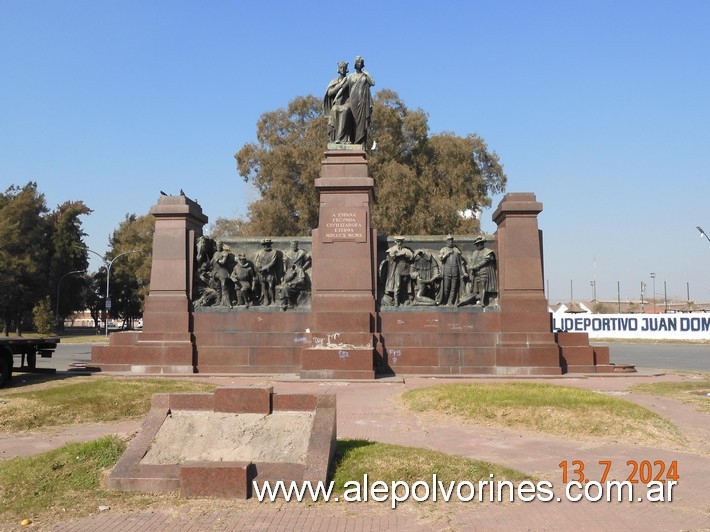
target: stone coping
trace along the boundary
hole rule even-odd
[[[209,393],[184,393],[154,394],[149,412],[138,434],[131,442],[109,476],[108,488],[126,491],[167,492],[179,490],[182,497],[203,496],[246,499],[251,497],[253,482],[302,480],[326,481],[330,463],[334,455],[336,438],[336,395],[302,394],[273,394],[273,387],[223,387]],[[267,416],[275,412],[313,412],[313,420],[304,463],[256,463],[248,461],[194,461],[182,463],[157,465],[141,463],[153,443],[158,432],[169,415],[175,410],[183,410],[230,413],[258,413]]]

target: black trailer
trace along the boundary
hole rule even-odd
[[[14,356],[20,355],[20,365],[17,369],[23,371],[31,371],[36,369],[36,363],[38,355],[43,358],[51,358],[54,351],[61,339],[57,337],[31,338],[0,337],[0,388],[6,385],[11,378],[14,365]]]

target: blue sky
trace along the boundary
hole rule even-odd
[[[431,132],[478,133],[500,157],[508,177],[507,192],[534,192],[545,208],[538,221],[544,233],[545,275],[551,301],[569,300],[571,282],[575,299],[592,299],[591,280],[596,279],[598,298],[616,299],[618,281],[623,299],[638,298],[642,280],[652,293],[651,271],[656,273],[656,293],[662,299],[665,281],[669,296],[684,298],[689,282],[691,299],[710,301],[710,243],[699,236],[697,224],[710,231],[710,68],[710,1],[428,1],[352,3],[317,2],[163,1],[100,1],[0,0],[0,189],[36,180],[51,209],[66,200],[84,200],[95,212],[83,220],[89,247],[102,254],[107,250],[109,235],[128,213],[145,214],[162,190],[196,197],[211,220],[243,214],[256,195],[238,176],[233,155],[242,145],[255,139],[255,123],[262,113],[284,106],[296,95],[321,94],[336,71],[336,62],[362,55],[379,88],[393,88],[410,107],[427,111]],[[483,213],[483,230],[493,233],[492,208]]]

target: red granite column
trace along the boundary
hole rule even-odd
[[[374,181],[369,174],[364,150],[328,150],[322,163],[321,177],[314,182],[320,196],[319,228],[313,230],[312,249],[313,262],[312,271],[312,322],[311,335],[313,347],[302,350],[301,363],[301,378],[373,378],[373,337],[375,317],[375,289],[376,231],[371,227],[370,206],[373,200]]]
[[[542,204],[536,201],[535,195],[531,193],[508,193],[493,214],[493,221],[498,225],[497,236],[497,256],[499,272],[499,296],[503,307],[503,300],[510,302],[519,301],[523,303],[526,311],[539,310],[547,311],[547,303],[544,293],[541,234],[538,228],[537,217],[542,210]]]
[[[499,226],[496,233],[499,289],[499,303],[501,311],[501,340],[497,346],[496,365],[500,368],[525,367],[530,373],[560,373],[559,350],[551,330],[551,319],[544,291],[542,237],[538,225],[537,216],[543,209],[533,193],[508,193],[493,214],[493,220]]]
[[[158,204],[151,207],[150,212],[156,219],[154,236],[150,293],[145,302],[144,323],[142,341],[160,341],[162,345],[161,365],[170,367],[174,372],[178,370],[192,372],[194,367],[190,320],[190,298],[192,286],[193,263],[192,256],[196,238],[202,234],[202,227],[206,224],[208,219],[203,213],[199,205],[184,196],[160,196]]]
[[[195,368],[190,311],[194,243],[207,220],[198,204],[183,196],[162,196],[149,212],[156,218],[154,235],[150,292],[145,302],[143,331],[110,334],[108,346],[94,346],[92,350],[92,362],[106,370],[131,371],[135,373],[193,373]]]

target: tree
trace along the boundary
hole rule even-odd
[[[55,324],[55,317],[50,297],[47,296],[39,302],[33,309],[33,321],[36,331],[41,334],[48,334],[53,331]]]
[[[58,206],[48,217],[52,228],[52,246],[48,277],[49,287],[57,287],[57,293],[52,292],[53,301],[58,313],[58,321],[60,328],[64,325],[64,318],[76,310],[80,310],[86,307],[86,294],[87,278],[76,274],[67,275],[71,272],[86,272],[88,265],[87,252],[84,248],[83,239],[86,235],[82,229],[82,223],[79,216],[87,215],[93,212],[81,201],[68,201]],[[59,297],[59,304],[53,299]]]
[[[249,235],[295,235],[307,233],[318,224],[318,196],[313,182],[320,174],[320,161],[327,136],[327,122],[320,109],[321,102],[312,96],[294,98],[286,108],[263,114],[257,123],[257,143],[245,144],[236,155],[239,174],[256,187],[262,197],[248,206],[248,223],[243,224],[243,233]]]
[[[39,192],[36,183],[30,182],[22,187],[11,185],[5,193],[0,193],[0,316],[6,336],[13,323],[19,335],[23,323],[31,322],[34,308],[48,296],[50,297],[50,308],[55,309],[59,281],[69,272],[86,270],[88,263],[85,250],[80,249],[85,234],[81,229],[80,216],[90,214],[91,210],[82,201],[67,201],[50,213],[43,194]],[[81,294],[83,280],[81,276],[72,275],[63,279],[59,313],[62,317],[82,308],[84,304]]]
[[[449,232],[471,233],[480,231],[478,221],[475,217],[463,217],[462,213],[490,206],[492,194],[504,191],[506,178],[496,152],[490,152],[483,139],[473,133],[461,138],[449,132],[428,136],[428,116],[420,109],[410,110],[393,90],[384,89],[375,94],[370,137],[378,147],[369,157],[370,172],[375,181],[377,200],[372,210],[373,224],[381,234],[441,234]],[[244,235],[290,236],[309,233],[318,223],[318,197],[313,181],[319,176],[321,159],[327,140],[327,122],[321,111],[321,100],[313,96],[296,97],[286,108],[263,114],[257,124],[257,142],[244,145],[235,155],[239,174],[259,191],[261,197],[248,206],[248,221],[238,219],[232,227]],[[216,229],[230,226],[219,218],[215,224]]]
[[[219,240],[229,240],[235,237],[246,235],[246,226],[248,226],[248,222],[241,218],[230,219],[218,217],[212,225],[210,231],[212,238]]]
[[[35,182],[30,182],[23,187],[11,186],[4,194],[0,194],[0,274],[0,313],[3,323],[3,331],[6,336],[12,324],[20,335],[22,323],[29,318],[35,305],[47,294],[48,254],[50,247],[50,225],[46,217],[48,211],[43,194],[39,193]]]

